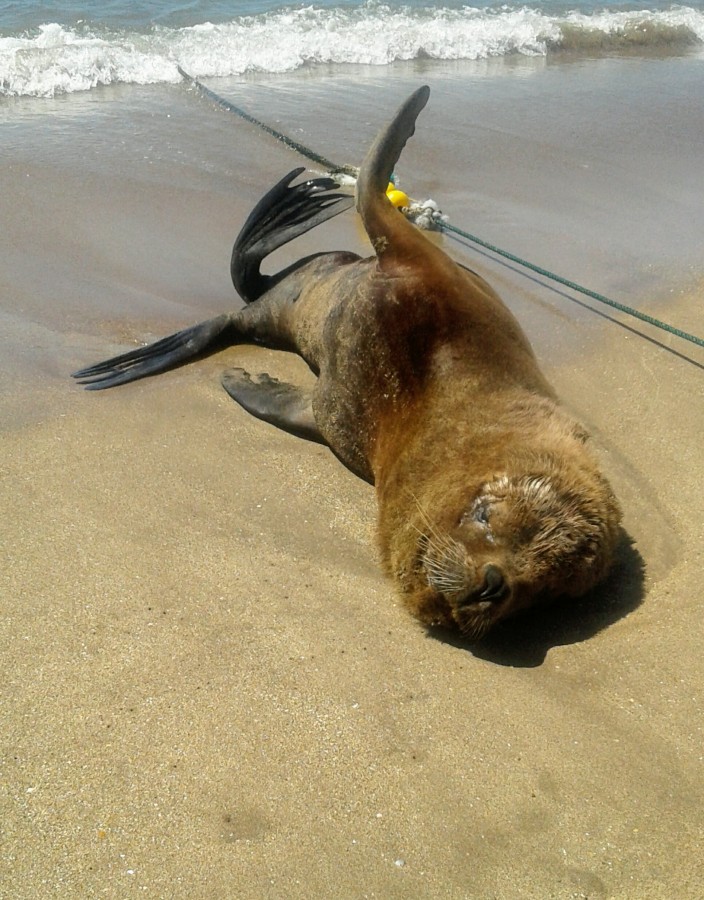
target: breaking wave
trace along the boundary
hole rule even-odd
[[[375,2],[356,8],[319,9],[313,6],[244,16],[219,24],[207,23],[178,28],[154,25],[144,32],[114,29],[88,23],[75,25],[45,24],[22,34],[0,37],[0,95],[50,97],[59,93],[89,90],[95,86],[119,83],[147,84],[179,82],[178,64],[197,77],[233,76],[251,72],[282,73],[317,64],[388,65],[396,61],[424,58],[443,60],[474,60],[518,54],[539,57],[562,51],[594,55],[650,50],[676,52],[704,43],[704,12],[688,7],[674,7],[670,10],[548,14],[536,8],[392,8]]]

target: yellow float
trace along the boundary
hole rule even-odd
[[[386,194],[392,205],[399,209],[410,206],[410,199],[405,193],[395,188],[394,184],[390,184]]]

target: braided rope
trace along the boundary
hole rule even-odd
[[[358,170],[350,166],[338,166],[326,158],[254,117],[241,108],[219,96],[178,66],[178,70],[182,77],[203,94],[219,106],[261,129],[293,150],[322,166],[331,173],[340,172],[357,177]]]
[[[610,299],[603,295],[523,259],[459,228],[448,223],[443,223],[439,226],[444,230],[452,232],[526,268],[580,293],[622,312],[704,348],[704,340],[696,336],[672,326],[665,322],[631,307]]]

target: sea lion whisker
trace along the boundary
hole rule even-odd
[[[438,536],[435,526],[430,517],[414,493],[409,488],[409,493],[415,503],[422,520],[428,527],[432,531]]]
[[[450,537],[446,542],[436,543],[432,540],[429,541],[426,553],[429,556],[432,550],[433,558],[446,563],[450,564],[454,563],[459,565],[463,565],[466,558],[466,551],[463,545],[455,541]]]
[[[453,552],[447,552],[444,548],[438,551],[431,545],[424,557],[423,563],[428,581],[437,589],[444,593],[458,593],[466,589],[468,577],[465,550],[458,544],[453,548]],[[437,552],[431,553],[431,549]]]
[[[431,535],[435,540],[437,548],[443,547],[451,551],[460,545],[447,533],[440,530],[439,526],[431,520],[416,497],[409,491],[415,502],[422,519],[430,532],[430,535],[424,535],[429,542]],[[413,526],[419,533],[424,534],[414,524]]]
[[[461,629],[463,633],[469,640],[478,641],[485,635],[493,623],[493,619],[486,617],[475,617],[462,625]]]
[[[449,560],[463,557],[464,553],[462,546],[454,542],[452,538],[438,534],[428,534],[418,529],[416,529],[421,536],[424,553],[427,555],[432,552],[435,557],[444,557]]]

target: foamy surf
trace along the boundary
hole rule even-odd
[[[704,42],[704,12],[684,6],[665,11],[647,11],[547,14],[538,9],[406,8],[367,5],[351,9],[292,9],[241,17],[220,24],[204,23],[176,29],[154,25],[146,33],[80,24],[70,28],[53,22],[19,35],[0,38],[0,95],[46,97],[117,83],[148,84],[178,82],[178,64],[198,78],[239,75],[250,72],[283,73],[318,64],[388,65],[394,62],[422,58],[441,60],[473,60],[512,55],[543,56],[562,50],[588,54],[671,49],[674,53]]]

